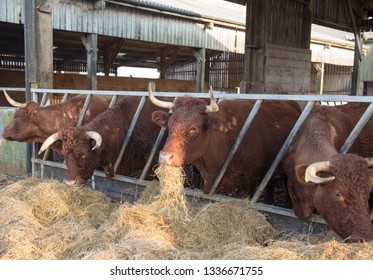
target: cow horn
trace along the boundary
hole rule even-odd
[[[102,143],[102,138],[100,134],[94,131],[89,131],[87,132],[86,133],[87,137],[89,137],[91,139],[95,140],[96,142],[95,146],[91,149],[94,150],[100,147]]]
[[[38,153],[39,155],[45,151],[49,146],[58,140],[59,140],[58,132],[55,133],[51,135],[45,140],[40,149]]]
[[[149,97],[150,99],[153,104],[159,107],[167,109],[171,109],[175,106],[174,105],[172,102],[162,101],[158,99],[156,99],[154,95],[153,95],[151,83],[149,83],[149,89],[148,87]]]
[[[10,104],[15,107],[20,108],[24,108],[28,105],[25,103],[20,103],[14,100],[9,96],[5,90],[3,90],[5,97]]]
[[[316,175],[317,172],[324,171],[329,171],[330,167],[330,162],[328,161],[323,161],[319,162],[316,162],[308,166],[305,172],[306,179],[316,184],[324,184],[332,181],[336,178],[333,176],[325,178],[320,177]]]
[[[213,94],[212,86],[210,86],[210,91],[209,89],[210,97],[210,105],[206,106],[206,112],[217,112],[219,109],[219,107]]]
[[[366,158],[366,159],[368,163],[368,167],[373,167],[373,158]]]

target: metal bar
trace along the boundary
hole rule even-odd
[[[238,136],[222,166],[220,170],[215,179],[209,194],[214,194],[226,170],[234,156],[251,125],[251,124],[259,110],[263,100],[257,100],[254,105],[245,122]]]
[[[290,145],[295,137],[301,126],[307,117],[310,113],[315,104],[314,100],[307,103],[307,104],[294,126],[282,147],[281,148],[274,161],[267,172],[260,184],[253,197],[252,197],[250,202],[251,206],[254,206],[257,202],[260,197],[260,196],[266,187],[275,170],[280,162],[284,156]]]
[[[87,95],[84,106],[83,106],[81,114],[78,121],[77,126],[81,126],[83,122],[83,120],[85,116],[87,111],[92,98],[92,95],[90,94],[88,95]]]
[[[111,108],[116,104],[118,97],[117,95],[113,95],[113,96],[109,105],[109,108]]]
[[[256,93],[248,94],[231,94],[215,92],[214,93],[215,98],[243,99],[256,100],[260,99],[265,100],[283,100],[306,101],[338,102],[356,102],[373,103],[373,96],[360,96],[338,95],[302,95],[294,95],[272,94],[254,94]],[[101,95],[135,96],[147,96],[149,92],[141,91],[112,91],[90,90],[73,90],[51,89],[37,89],[31,88],[31,91],[40,93],[44,92],[57,93],[82,94]],[[180,97],[188,95],[198,98],[210,98],[208,93],[180,92],[156,92],[153,94],[157,97]],[[11,90],[15,89],[2,87],[0,89]]]
[[[42,98],[42,99],[40,103],[41,105],[45,105],[47,100],[48,93],[44,92]]]
[[[66,102],[68,99],[69,94],[65,93],[63,97],[62,102]]]
[[[272,213],[290,217],[299,219],[298,218],[291,209],[283,208],[271,205],[266,205],[262,203],[258,203],[252,208],[254,208],[258,210]],[[323,224],[326,224],[325,220],[320,217],[322,216],[314,215],[312,217],[307,220],[308,221],[315,222]]]
[[[140,180],[144,180],[150,168],[154,157],[159,145],[163,138],[165,132],[167,128],[166,127],[162,127],[150,153],[150,154],[143,170],[139,178]]]
[[[141,99],[139,104],[132,121],[129,128],[128,129],[125,139],[118,156],[114,166],[114,174],[117,172],[119,165],[122,160],[124,153],[131,138],[132,134],[134,130],[135,125],[136,125],[138,120],[146,101],[146,97],[144,95]]]
[[[346,154],[351,147],[358,136],[373,114],[373,103],[371,103],[366,110],[346,140],[342,147],[339,153]]]

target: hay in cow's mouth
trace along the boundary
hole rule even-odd
[[[214,203],[202,206],[196,206],[187,202],[182,188],[183,176],[182,171],[162,166],[157,170],[159,181],[152,181],[136,204],[115,204],[102,193],[88,189],[75,190],[53,180],[28,179],[7,186],[0,191],[0,259],[165,259],[373,259],[373,243],[345,244],[332,231],[316,235],[278,231],[269,224],[263,214],[250,208],[247,200]]]

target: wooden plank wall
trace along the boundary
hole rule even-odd
[[[184,81],[178,80],[156,79],[134,78],[105,76],[97,76],[97,84],[98,90],[138,91],[146,91],[149,82],[155,82],[156,87],[156,91],[163,92],[196,92],[196,81]],[[87,89],[87,78],[85,75],[73,74],[63,74],[55,73],[53,78],[54,82],[54,89],[80,89],[84,90]],[[25,87],[24,75],[24,71],[8,70],[0,70],[0,87]],[[20,92],[15,94],[11,94],[17,101],[24,102],[24,92]],[[0,106],[9,106],[2,93],[0,95]],[[208,92],[208,87],[205,83],[205,92]]]
[[[266,44],[265,53],[265,62],[264,81],[265,92],[283,93],[294,94],[306,93],[309,91],[311,79],[311,52],[308,50],[297,48],[292,48],[276,45]]]

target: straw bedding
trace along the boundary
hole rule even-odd
[[[325,232],[317,235],[303,234],[282,231],[273,227],[262,213],[250,208],[247,200],[219,202],[198,206],[187,202],[183,189],[184,175],[181,169],[160,165],[155,172],[159,180],[150,183],[135,204],[120,204],[113,202],[102,193],[85,188],[76,190],[54,180],[26,179],[10,184],[0,190],[0,259],[7,259],[175,259],[303,259],[307,260],[322,259],[373,259],[373,243],[346,244],[332,232]]]

